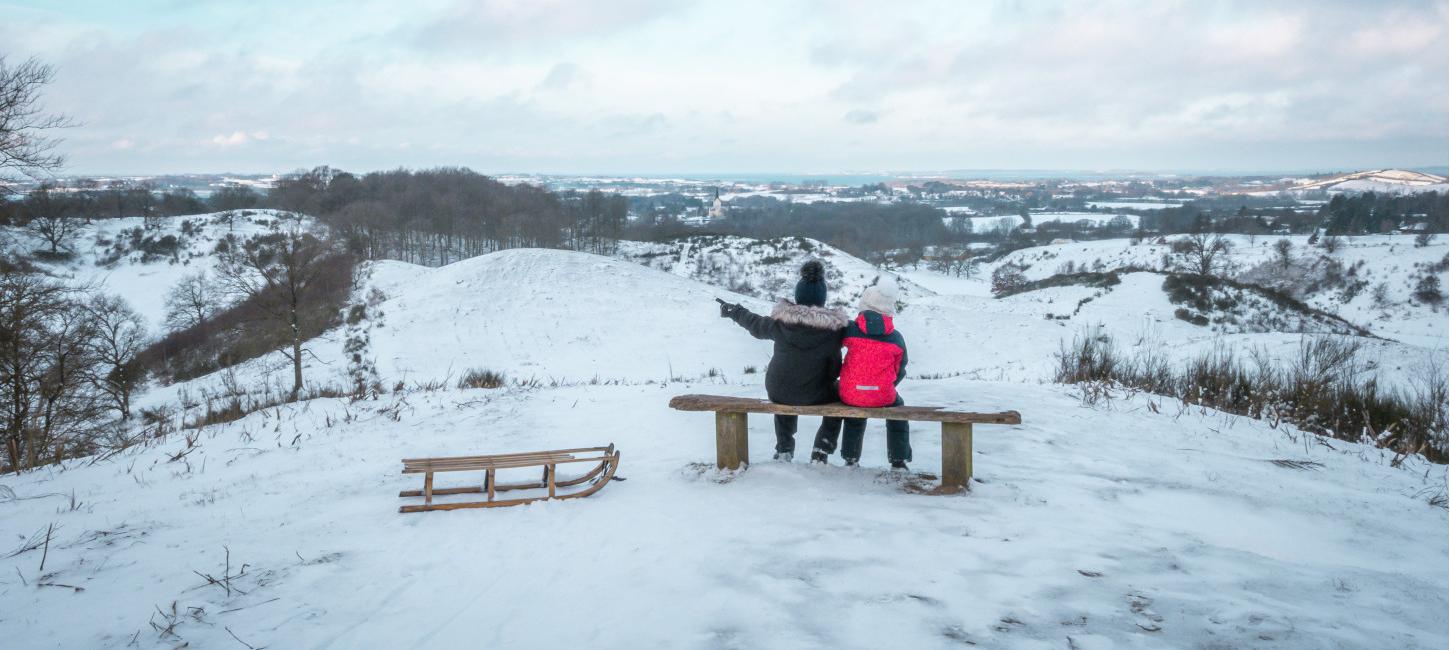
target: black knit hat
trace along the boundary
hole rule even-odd
[[[824,306],[827,296],[827,289],[824,279],[824,267],[818,260],[809,260],[800,269],[801,280],[797,283],[795,290],[795,303],[799,305],[818,306]]]

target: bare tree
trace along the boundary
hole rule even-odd
[[[1281,238],[1274,243],[1274,252],[1282,269],[1288,269],[1292,263],[1292,256],[1293,242],[1286,238]]]
[[[38,179],[59,169],[64,165],[64,157],[54,152],[59,141],[48,133],[73,125],[67,116],[48,114],[41,109],[39,102],[42,88],[54,80],[54,67],[32,58],[14,66],[8,65],[4,57],[0,55],[0,180],[17,180],[22,177]]]
[[[52,256],[61,254],[62,249],[68,249],[71,241],[82,227],[80,220],[65,216],[51,214],[34,217],[28,225],[30,231],[49,245],[49,252]]]
[[[1226,273],[1232,268],[1230,253],[1233,244],[1221,234],[1211,234],[1201,232],[1186,236],[1173,242],[1172,251],[1175,256],[1175,266],[1179,271],[1204,276],[1216,275]]]
[[[166,326],[173,330],[181,330],[203,325],[221,305],[221,294],[215,283],[203,270],[183,277],[169,292],[165,300],[166,316]]]
[[[76,290],[36,273],[28,273],[0,264],[0,437],[4,441],[6,466],[15,472],[61,455],[67,443],[92,422],[94,398],[83,378],[88,365],[86,340],[89,335],[89,323],[75,298]]]
[[[288,232],[259,235],[242,242],[230,236],[218,268],[222,284],[235,295],[253,302],[276,328],[279,339],[287,341],[281,351],[292,362],[294,374],[293,399],[299,397],[303,384],[303,340],[313,317],[310,301],[327,268],[322,261],[334,251],[331,244],[309,233],[293,230]]]
[[[144,378],[144,369],[136,359],[146,344],[145,326],[139,315],[120,298],[108,295],[98,295],[88,301],[87,310],[90,316],[92,334],[88,340],[95,363],[91,379],[94,386],[109,398],[123,419],[130,419],[131,395]]]

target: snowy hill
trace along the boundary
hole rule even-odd
[[[1431,191],[1445,192],[1450,189],[1446,177],[1427,173],[1393,169],[1363,171],[1340,175],[1328,178],[1305,181],[1290,187],[1289,192],[1300,193],[1321,190],[1333,193],[1350,193],[1371,192],[1395,194],[1402,194]]]
[[[1301,334],[1215,330],[1181,320],[1158,272],[1124,273],[1113,287],[1058,286],[992,299],[985,281],[916,270],[889,273],[816,243],[744,241],[624,247],[656,269],[619,259],[555,250],[508,250],[436,268],[393,262],[371,263],[356,297],[365,317],[308,343],[308,384],[347,386],[351,349],[372,360],[385,392],[370,399],[322,398],[271,407],[222,424],[152,435],[122,452],[0,478],[0,639],[23,639],[22,647],[603,647],[1372,647],[1441,648],[1447,643],[1446,467],[1357,443],[1321,440],[1285,423],[1248,419],[1145,394],[1090,398],[1076,387],[1047,384],[1059,346],[1082,332],[1108,332],[1131,344],[1182,359],[1217,345],[1259,345],[1275,360],[1295,354]],[[759,397],[771,347],[718,316],[717,296],[764,312],[813,253],[828,261],[836,295],[849,302],[878,275],[901,286],[908,304],[897,321],[912,354],[902,392],[908,402],[972,410],[1017,409],[1023,425],[978,427],[972,493],[948,498],[915,493],[925,479],[886,472],[882,422],[870,423],[862,469],[768,462],[773,436],[768,417],[751,418],[752,468],[735,476],[714,471],[713,417],[667,409],[671,395],[700,392]],[[397,493],[419,482],[400,473],[399,459],[610,444],[622,450],[621,481],[586,499],[498,509],[399,515]],[[1160,258],[1166,247],[1117,241],[1022,250],[1004,259],[1040,280],[1071,259],[1075,268]],[[1336,253],[1395,286],[1444,254],[1444,242],[1416,250],[1404,238],[1364,239]],[[150,391],[137,406],[171,405],[210,391],[253,390],[288,373],[275,353],[210,376]],[[1406,303],[1390,313],[1403,322],[1440,317],[1440,346],[1368,340],[1383,373],[1444,353],[1443,314]],[[122,264],[117,290],[147,292],[176,263]],[[934,473],[941,464],[938,428],[913,426],[914,471]],[[456,380],[472,368],[502,372],[512,381],[502,389],[458,389]],[[797,444],[808,448],[815,418],[804,418]],[[1244,261],[1271,255],[1245,242]]]
[[[71,260],[55,262],[38,261],[39,266],[77,286],[90,286],[122,296],[146,321],[154,334],[165,321],[165,300],[167,292],[185,276],[214,268],[216,259],[212,254],[217,241],[231,234],[243,238],[266,232],[294,218],[290,213],[271,210],[241,210],[241,211],[154,218],[148,228],[145,219],[134,217],[95,220],[79,229],[72,246],[78,252]],[[12,246],[23,251],[42,249],[43,244],[30,233],[20,229],[8,228],[2,233],[14,241]]]
[[[735,376],[752,363],[762,370],[770,354],[730,321],[719,318],[715,297],[748,304],[756,312],[768,312],[769,304],[630,263],[589,254],[550,250],[521,249],[498,252],[434,269],[397,262],[379,262],[373,267],[370,284],[385,296],[376,311],[382,315],[372,334],[372,350],[384,378],[419,380],[456,376],[471,367],[497,369],[519,379],[578,381],[602,380],[667,381],[674,377],[701,377],[713,369]]]
[[[1450,251],[1444,236],[1435,236],[1428,246],[1416,247],[1411,237],[1398,234],[1340,238],[1338,251],[1330,253],[1308,243],[1308,236],[1226,236],[1233,245],[1231,256],[1239,273],[1246,273],[1262,265],[1272,265],[1277,258],[1274,245],[1280,238],[1291,241],[1293,256],[1313,265],[1305,274],[1332,272],[1346,280],[1339,286],[1305,277],[1305,284],[1322,287],[1299,298],[1309,305],[1336,315],[1375,334],[1417,346],[1444,349],[1450,339],[1447,323],[1450,312],[1445,305],[1433,306],[1416,302],[1412,296],[1416,283],[1427,273],[1445,281],[1443,262]],[[1172,253],[1169,243],[1135,242],[1125,239],[1110,239],[1027,248],[1012,253],[983,269],[984,278],[1001,265],[1012,264],[1023,268],[1028,279],[1039,280],[1056,274],[1084,271],[1103,271],[1127,267],[1162,269],[1164,257]],[[1383,283],[1383,300],[1376,299],[1375,288]]]
[[[792,297],[800,266],[809,259],[819,259],[825,264],[830,292],[828,304],[849,309],[854,307],[864,289],[879,281],[894,283],[900,303],[909,305],[914,299],[930,292],[890,271],[882,270],[867,262],[816,240],[800,237],[761,240],[730,236],[694,236],[666,243],[640,242],[621,242],[619,254],[624,259],[741,293],[772,301]]]

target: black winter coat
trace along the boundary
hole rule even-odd
[[[782,300],[773,310],[770,317],[757,315],[742,307],[735,310],[730,317],[756,338],[774,341],[774,351],[767,370],[765,384],[768,397],[773,402],[790,405],[813,405],[838,401],[836,386],[841,366],[841,350],[843,332],[849,321],[845,313],[837,309],[798,305]]]

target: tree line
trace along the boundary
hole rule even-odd
[[[605,254],[612,253],[627,223],[628,201],[621,196],[597,191],[557,193],[529,184],[509,185],[465,168],[442,168],[415,171],[403,169],[356,175],[324,166],[283,178],[267,195],[268,206],[315,216],[357,253],[367,259],[388,258],[429,265],[441,265],[506,248],[527,247],[562,248]]]
[[[84,287],[71,286],[12,260],[0,260],[0,413],[0,438],[4,444],[3,470],[16,471],[73,456],[94,453],[99,442],[108,435],[125,436],[124,429],[107,427],[109,412],[124,422],[132,417],[131,400],[144,375],[136,356],[148,341],[143,321],[121,299]]]

